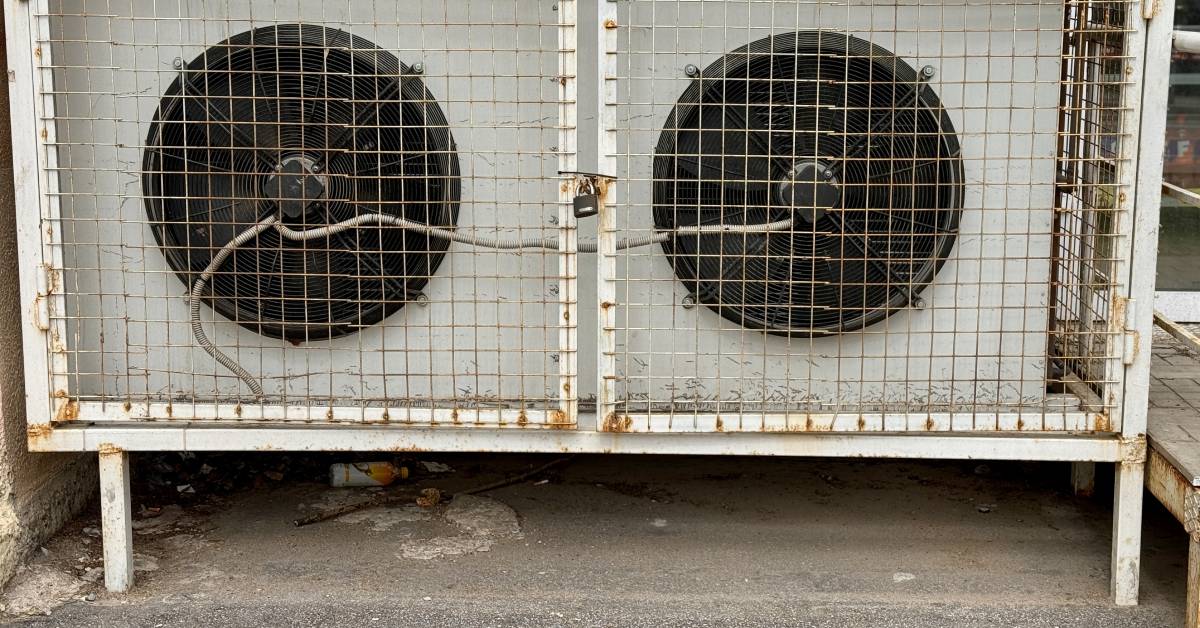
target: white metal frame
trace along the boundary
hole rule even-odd
[[[1127,42],[1135,62],[1128,70],[1128,81],[1144,89],[1129,96],[1127,128],[1141,136],[1123,181],[1128,192],[1123,259],[1128,260],[1116,294],[1126,300],[1131,363],[1114,375],[1125,384],[1111,402],[1110,430],[1072,432],[1097,427],[1090,416],[1063,416],[1058,432],[1020,432],[1019,416],[972,414],[972,424],[1014,431],[950,432],[955,415],[807,415],[796,428],[795,417],[780,416],[779,432],[632,434],[624,418],[614,422],[613,360],[616,240],[611,205],[620,193],[617,183],[602,185],[596,266],[599,280],[594,302],[588,294],[586,307],[597,307],[600,332],[597,356],[597,412],[579,413],[576,347],[579,293],[564,289],[561,343],[570,349],[560,358],[560,382],[567,422],[561,429],[480,429],[454,426],[473,423],[472,417],[429,410],[429,423],[447,423],[438,427],[387,424],[294,425],[280,419],[312,420],[309,408],[262,411],[247,407],[211,405],[203,411],[181,416],[168,406],[123,407],[118,404],[78,404],[60,382],[51,379],[52,361],[64,360],[62,330],[47,324],[63,298],[54,272],[30,272],[60,266],[61,253],[46,232],[58,212],[51,199],[53,155],[42,143],[54,141],[53,101],[38,88],[50,71],[33,74],[51,51],[34,49],[31,29],[44,28],[46,0],[6,3],[19,247],[23,263],[20,281],[28,407],[28,444],[31,451],[93,451],[101,454],[106,586],[120,592],[132,585],[128,456],[131,451],[391,450],[632,453],[1046,460],[1117,463],[1114,515],[1112,590],[1116,604],[1136,604],[1146,414],[1153,307],[1131,305],[1152,303],[1166,90],[1171,28],[1171,0],[1134,4],[1142,11]],[[615,173],[614,145],[616,5],[612,0],[598,0],[593,18],[600,45],[593,70],[600,94],[598,136],[601,174]],[[560,195],[562,284],[572,286],[578,264],[575,219],[569,202],[575,191],[565,180]],[[577,51],[579,17],[576,0],[558,0],[560,48]],[[575,170],[576,118],[572,107],[563,105],[560,138],[562,170]],[[566,53],[560,63],[563,103],[573,102],[577,90],[576,53]],[[363,423],[375,422],[356,408]]]

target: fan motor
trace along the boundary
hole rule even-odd
[[[171,268],[189,287],[223,246],[256,222],[273,215],[291,229],[319,228],[370,213],[382,213],[446,229],[456,226],[459,197],[459,163],[445,115],[419,77],[389,52],[344,31],[307,24],[285,24],[253,29],[212,46],[185,66],[163,96],[148,133],[143,162],[142,191],[153,232]],[[449,241],[391,225],[368,224],[319,239],[292,242],[270,228],[237,249],[214,275],[206,302],[220,314],[258,333],[299,342],[349,334],[380,321],[418,296],[443,260]]]
[[[791,220],[789,231],[674,234],[661,244],[676,274],[699,302],[741,326],[787,336],[820,336],[867,327],[914,303],[947,258],[955,242],[964,198],[962,158],[952,123],[926,81],[931,73],[919,72],[887,50],[847,34],[824,31],[800,31],[761,39],[731,52],[692,76],[660,135],[654,158],[653,221],[660,233],[699,225],[746,225]]]

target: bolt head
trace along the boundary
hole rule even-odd
[[[423,62],[416,62],[411,67],[411,71],[416,74],[424,74],[425,68]]]
[[[184,65],[183,59],[180,57],[176,57],[173,61],[173,65],[174,69],[179,70],[183,69]]]
[[[682,299],[681,304],[684,309],[693,309],[696,304],[696,298],[692,295],[687,295]]]
[[[931,78],[936,75],[936,70],[932,65],[926,65],[921,68],[921,75],[925,78]]]
[[[695,77],[700,74],[700,70],[696,65],[692,64],[687,64],[684,69],[685,74],[689,77]]]

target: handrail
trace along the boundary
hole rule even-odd
[[[1200,195],[1187,189],[1172,184],[1164,181],[1162,185],[1163,194],[1193,207],[1200,207]]]
[[[1167,318],[1160,312],[1156,310],[1154,313],[1154,323],[1183,344],[1191,351],[1200,355],[1200,338],[1179,324]]]

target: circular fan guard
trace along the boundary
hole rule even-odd
[[[364,39],[342,31],[311,25],[276,25],[244,32],[212,47],[188,64],[166,92],[149,130],[144,158],[143,191],[153,232],[171,267],[188,286],[227,242],[258,221],[273,214],[293,230],[320,227],[369,213],[384,213],[448,229],[456,225],[459,194],[459,163],[444,114],[420,79],[394,56]],[[260,334],[300,341],[340,336],[378,322],[401,307],[424,287],[443,259],[449,241],[393,226],[363,225],[320,240],[290,241],[271,228],[235,251],[212,278],[208,303],[220,314]]]
[[[654,224],[662,232],[684,226],[758,224],[793,219],[791,231],[677,235],[661,244],[677,275],[702,303],[732,322],[778,335],[809,336],[843,332],[866,327],[919,300],[917,293],[930,282],[953,247],[963,203],[963,173],[959,144],[948,116],[916,70],[884,49],[846,34],[803,31],[758,40],[710,64],[681,96],[660,137],[654,161]]]

